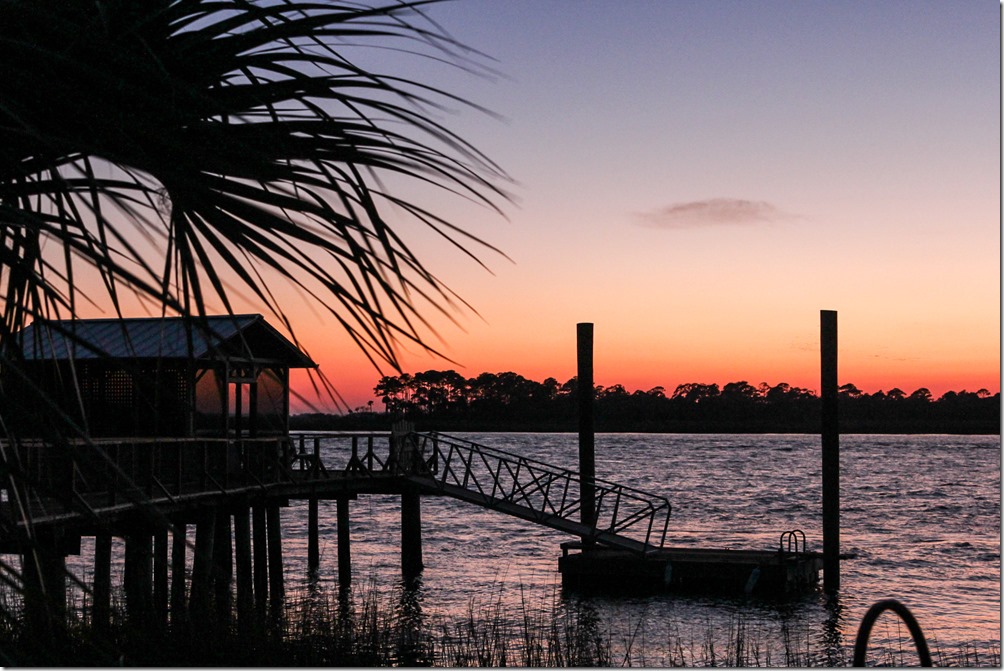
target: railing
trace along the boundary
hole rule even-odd
[[[463,490],[476,495],[477,502],[491,508],[518,507],[508,511],[545,525],[556,526],[556,522],[581,523],[589,529],[588,537],[616,546],[616,537],[623,537],[642,544],[643,551],[658,549],[664,545],[671,509],[669,502],[663,497],[599,479],[594,479],[595,514],[592,520],[581,521],[583,481],[577,472],[558,468],[540,461],[441,434],[410,434],[415,458],[409,457],[409,450],[404,445],[392,450],[391,465],[400,471],[411,473],[414,479],[430,479],[436,488],[447,493]]]
[[[205,492],[225,492],[233,489],[267,485],[290,480],[291,449],[287,436],[255,439],[166,438],[150,439],[103,439],[72,441],[57,444],[39,441],[24,441],[6,445],[8,467],[20,470],[20,481],[27,485],[21,495],[29,500],[62,503],[65,512],[78,511],[82,508],[114,506],[122,503],[165,499],[172,500],[185,494]]]

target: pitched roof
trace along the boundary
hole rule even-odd
[[[259,314],[208,316],[202,329],[196,319],[188,327],[181,317],[106,319],[89,319],[36,321],[21,331],[20,336],[25,358],[29,360],[73,359],[144,359],[207,360],[238,359],[279,364],[295,368],[317,367],[313,361],[273,327]],[[188,330],[191,335],[191,357],[188,345]]]

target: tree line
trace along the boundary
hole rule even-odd
[[[420,429],[451,430],[495,430],[572,431],[577,430],[577,378],[560,383],[552,376],[539,383],[513,372],[485,373],[468,378],[452,370],[423,372],[382,377],[373,390],[384,406],[383,413],[361,408],[337,421],[332,416],[302,415],[293,418],[293,428],[368,428],[395,418],[410,419]],[[595,387],[594,415],[596,431],[739,432],[818,432],[820,399],[815,390],[780,383],[772,386],[741,381],[724,384],[682,383],[671,392],[661,386],[630,392],[621,384]],[[909,393],[897,388],[868,394],[851,383],[838,388],[842,432],[949,433],[998,433],[1000,429],[1000,394],[986,390],[947,392],[936,399],[926,387]]]

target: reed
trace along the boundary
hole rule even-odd
[[[724,625],[707,621],[694,627],[670,621],[658,632],[649,631],[642,621],[626,622],[615,632],[589,600],[553,594],[534,600],[521,589],[516,604],[506,597],[504,586],[495,586],[486,597],[471,597],[464,612],[453,616],[423,614],[418,592],[406,589],[383,593],[374,582],[353,593],[335,593],[314,585],[291,596],[287,603],[286,616],[278,628],[261,621],[242,628],[235,618],[209,617],[198,631],[185,627],[130,625],[120,595],[114,596],[108,628],[92,627],[82,603],[71,603],[65,625],[56,636],[43,641],[25,628],[15,591],[0,592],[8,617],[0,619],[0,662],[5,666],[297,666],[582,667],[712,667],[848,667],[851,658],[844,647],[820,640],[806,624],[782,623],[779,631],[760,620],[736,612]],[[968,643],[956,648],[944,647],[933,637],[929,644],[938,667],[1000,667],[1000,643]],[[908,638],[899,637],[894,624],[879,633],[868,662],[878,666],[912,666],[918,662]]]

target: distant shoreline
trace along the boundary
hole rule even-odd
[[[819,434],[818,423],[726,422],[707,423],[694,421],[652,421],[630,422],[596,420],[595,433],[671,433],[694,434]],[[843,422],[840,428],[841,434],[930,435],[1001,435],[1000,423],[983,420],[882,421],[857,419]],[[417,417],[411,420],[418,431],[465,432],[487,432],[578,433],[577,425],[564,419],[556,421],[526,420],[467,421],[448,418]],[[345,415],[307,413],[290,416],[290,429],[294,431],[389,431],[396,417],[381,413],[350,413]]]

